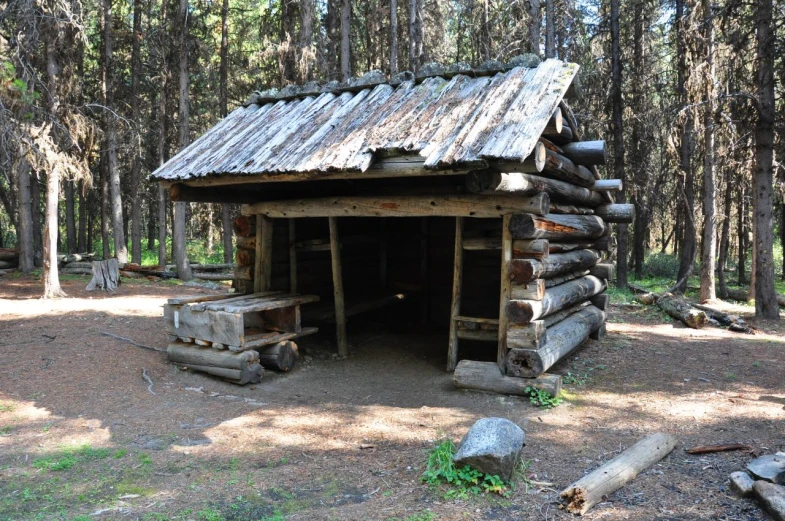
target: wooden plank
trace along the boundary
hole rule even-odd
[[[297,293],[297,259],[296,236],[296,222],[294,219],[290,219],[288,223],[289,257],[289,292],[293,294]]]
[[[470,194],[451,195],[377,196],[351,196],[259,202],[253,205],[243,205],[242,210],[244,214],[261,214],[271,218],[336,217],[406,217],[451,216],[455,217],[498,218],[505,214],[521,212],[542,215],[548,212],[550,201],[546,193],[528,197],[490,196]]]
[[[460,328],[457,329],[457,338],[464,340],[482,341],[495,343],[498,342],[498,334],[497,330],[472,329]]]
[[[272,220],[261,215],[257,215],[257,223],[261,223],[261,236],[257,232],[257,239],[259,240],[261,251],[257,250],[257,262],[259,266],[259,286],[257,291],[265,291],[269,290],[271,286],[272,266],[273,232],[273,225]],[[255,287],[257,280],[255,279]]]
[[[463,242],[464,220],[461,216],[455,219],[454,263],[452,291],[451,312],[448,347],[448,351],[447,372],[454,371],[458,361],[458,323],[456,319],[460,316],[461,293],[463,266]]]
[[[319,331],[317,327],[303,327],[300,332],[291,332],[277,333],[275,332],[249,336],[245,340],[244,344],[240,346],[229,346],[229,349],[234,351],[254,349],[262,346],[280,342],[314,334]]]
[[[189,305],[192,312],[196,312],[205,311],[206,309],[217,310],[211,306],[221,306],[225,304],[236,303],[240,301],[274,295],[283,293],[279,291],[268,291],[266,292],[254,293],[235,296],[217,301],[200,303]]]
[[[464,322],[480,324],[485,325],[494,325],[498,327],[499,321],[498,319],[490,318],[476,317],[472,317],[460,315],[457,315],[452,317],[453,320],[459,322]]]
[[[265,297],[257,299],[252,299],[236,304],[229,304],[219,309],[222,311],[232,313],[244,313],[259,312],[268,310],[277,309],[318,301],[319,297],[315,295],[292,295],[284,294],[279,296]]]
[[[333,290],[335,305],[336,334],[339,357],[348,357],[348,342],[346,332],[346,321],[344,291],[342,278],[341,251],[339,239],[337,217],[328,217],[331,248],[331,261],[333,281]]]
[[[242,314],[237,314],[211,311],[197,312],[192,312],[189,306],[176,306],[164,305],[164,315],[167,326],[167,332],[173,336],[191,338],[230,345],[236,345],[242,343],[244,335],[244,323]]]
[[[231,293],[221,293],[223,294],[213,295],[190,296],[178,297],[172,298],[167,300],[167,304],[172,305],[180,305],[219,300],[231,297],[235,295]]]
[[[508,318],[506,311],[507,306],[511,296],[511,281],[506,275],[508,270],[508,266],[512,259],[513,239],[511,233],[511,216],[505,215],[502,221],[502,244],[501,267],[500,302],[497,353],[497,364],[501,372],[506,373],[507,340]]]

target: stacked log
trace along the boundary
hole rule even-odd
[[[220,350],[192,343],[177,341],[170,344],[167,349],[167,355],[169,360],[180,366],[196,371],[207,373],[236,384],[244,385],[250,383],[258,383],[262,377],[263,369],[260,363],[260,357],[258,351],[250,350],[237,353],[227,350]]]
[[[233,229],[235,236],[236,243],[235,252],[235,266],[233,274],[233,286],[237,292],[246,294],[253,293],[254,289],[253,279],[256,254],[256,221],[255,216],[241,216],[236,217],[233,223]]]
[[[614,264],[603,263],[613,245],[611,223],[632,223],[634,214],[632,204],[613,204],[611,192],[621,189],[621,181],[600,179],[596,166],[605,163],[605,141],[581,141],[572,114],[554,114],[540,139],[546,150],[546,161],[539,171],[517,172],[511,165],[493,166],[490,170],[472,172],[467,177],[467,187],[471,192],[488,195],[527,196],[543,193],[550,195],[550,212],[544,215],[517,213],[506,217],[502,238],[469,239],[469,247],[499,247],[503,255],[499,356],[497,361],[507,377],[536,378],[590,338],[600,338],[604,332],[608,299],[604,292],[614,274]]]

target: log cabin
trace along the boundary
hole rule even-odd
[[[383,306],[392,306],[445,331],[446,370],[455,372],[455,386],[518,394],[530,385],[558,393],[560,379],[545,372],[589,338],[603,334],[607,301],[603,294],[614,267],[604,262],[613,244],[611,222],[632,222],[632,205],[614,204],[612,192],[621,189],[620,181],[601,179],[597,166],[605,163],[605,141],[584,141],[567,99],[576,95],[578,65],[524,54],[506,64],[490,61],[477,68],[430,64],[415,75],[407,71],[389,78],[376,70],[348,83],[309,84],[255,92],[244,104],[150,175],[167,189],[173,202],[241,203],[241,216],[236,221],[235,294],[206,298],[170,299],[165,312],[175,342],[169,347],[170,359],[239,383],[258,381],[264,366],[284,370],[291,366],[294,340],[321,327],[334,328],[338,355],[348,356],[347,320]],[[463,344],[484,345],[478,360],[465,360]]]

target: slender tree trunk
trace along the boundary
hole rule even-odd
[[[180,0],[178,17],[179,33],[179,105],[180,149],[184,149],[190,143],[189,120],[189,84],[188,67],[189,63],[188,34],[188,0]],[[182,280],[190,280],[192,276],[190,265],[187,257],[186,244],[186,203],[182,202],[174,202],[173,244],[175,263],[177,267],[178,277]]]
[[[313,64],[314,60],[313,47],[313,31],[314,7],[314,0],[300,0],[300,16],[301,22],[300,26],[299,47],[299,61],[298,66],[301,83],[309,82],[313,76]]]
[[[341,0],[340,21],[341,44],[340,45],[340,57],[341,77],[343,81],[348,81],[351,77],[350,33],[351,31],[351,7],[350,0]]]
[[[732,206],[732,179],[731,170],[728,169],[726,175],[726,186],[724,200],[724,216],[722,228],[718,258],[718,294],[719,298],[723,299],[727,298],[727,284],[725,274],[729,248],[730,223]]]
[[[110,230],[109,205],[109,186],[106,159],[106,154],[102,152],[101,165],[101,223],[102,251],[104,260],[110,258],[110,246],[109,242]]]
[[[714,113],[715,109],[714,94],[714,45],[713,14],[709,0],[703,0],[705,32],[708,72],[707,101],[704,113],[704,141],[703,198],[704,227],[702,241],[702,255],[700,297],[701,303],[716,299],[715,282],[716,247],[716,183],[714,169]]]
[[[71,180],[67,180],[65,186],[66,212],[66,249],[68,253],[75,253],[77,248],[76,227],[75,202],[75,193],[74,182]]]
[[[156,223],[158,198],[157,187],[153,186],[148,188],[147,195],[148,203],[147,226],[147,250],[151,252],[155,250],[156,229],[157,231]],[[155,201],[155,205],[154,207],[153,201]]]
[[[692,149],[691,138],[691,122],[689,114],[686,121],[681,130],[680,161],[680,168],[684,181],[684,198],[680,198],[685,214],[683,233],[680,248],[680,263],[677,280],[686,279],[676,290],[683,292],[687,286],[686,275],[691,268],[695,256],[697,237],[694,220],[687,216],[692,215],[695,204],[694,197],[694,179],[690,161]],[[677,59],[677,90],[679,98],[679,103],[683,106],[687,105],[686,82],[686,47],[684,41],[684,0],[676,0]]]
[[[167,55],[168,39],[168,25],[167,20],[168,0],[163,0],[161,8],[162,15],[161,20],[160,42],[159,42],[161,57],[161,81],[158,100],[159,104],[158,115],[158,140],[157,145],[158,165],[162,166],[166,160],[166,145],[167,123],[166,111],[167,95],[167,82],[169,74]],[[166,242],[167,232],[167,191],[159,185],[158,192],[158,264],[163,269],[167,262],[167,246]]]
[[[619,0],[611,0],[611,34],[612,56],[612,113],[614,168],[614,178],[622,180],[622,185],[626,185],[626,177],[624,161],[623,122],[622,77],[622,70],[620,46],[619,11]],[[626,288],[628,283],[628,236],[626,224],[618,224],[617,260],[617,287]],[[619,202],[625,202],[625,191],[620,191],[619,196]]]
[[[78,218],[78,241],[77,248],[79,252],[88,252],[92,245],[88,247],[87,234],[87,221],[88,209],[86,206],[87,199],[84,192],[84,181],[79,181],[77,188],[79,209]]]
[[[132,138],[132,149],[134,153],[132,161],[130,193],[131,197],[131,240],[132,262],[140,264],[142,256],[142,227],[141,204],[139,198],[141,176],[142,158],[140,129],[141,118],[139,85],[142,78],[141,47],[142,31],[141,33],[142,0],[133,0],[132,52],[131,61],[131,104],[132,120],[137,126],[137,132]]]
[[[642,2],[636,1],[633,6],[634,41],[633,52],[632,95],[632,110],[639,116],[632,118],[632,150],[633,186],[631,192],[631,200],[635,208],[635,213],[633,227],[633,241],[632,249],[633,267],[636,278],[641,278],[645,252],[646,224],[649,218],[643,195],[647,190],[649,180],[646,174],[645,163],[647,152],[645,147],[646,141],[643,137],[643,127],[642,115],[646,109],[643,99],[644,63],[644,19]]]
[[[772,28],[773,0],[756,0],[757,86],[758,116],[755,132],[755,140],[754,209],[754,258],[755,276],[754,280],[756,317],[768,319],[779,319],[779,310],[774,283],[772,198],[775,107],[774,65],[775,55],[775,40]]]
[[[545,58],[555,58],[555,17],[554,0],[545,0],[546,10],[546,29],[545,52]]]
[[[422,36],[422,23],[421,0],[410,0],[409,7],[409,65],[411,70],[415,72],[420,68],[423,49]]]
[[[483,60],[490,60],[492,57],[492,53],[491,48],[492,44],[490,31],[489,16],[489,0],[483,0],[482,11],[481,11],[480,55]]]
[[[42,261],[43,257],[42,250],[43,244],[41,202],[41,174],[35,171],[31,176],[31,200],[34,258],[34,265],[37,267],[42,267]]]
[[[19,200],[18,207],[18,229],[19,267],[24,274],[30,273],[34,268],[34,255],[35,251],[33,241],[33,220],[32,197],[30,167],[25,158],[19,158],[16,164],[18,195]]]
[[[229,0],[223,0],[222,15],[222,35],[220,53],[219,104],[222,118],[228,116],[228,37],[229,31],[228,20]],[[231,209],[229,204],[222,204],[222,234],[224,250],[224,263],[233,263]],[[312,0],[305,0],[302,8],[303,18],[303,27],[307,23],[312,23]],[[309,26],[307,34],[301,34],[301,48],[310,50],[312,34]],[[306,75],[311,76],[309,68]],[[301,32],[306,33],[305,26]]]
[[[541,15],[541,9],[540,0],[526,0],[527,9],[529,14],[528,51],[536,55],[540,56],[540,37]]]
[[[390,76],[397,74],[398,70],[398,5],[397,0],[390,0]]]
[[[118,165],[117,144],[114,116],[111,111],[113,107],[113,78],[114,74],[113,51],[112,9],[111,0],[102,0],[104,31],[103,37],[104,49],[103,63],[104,69],[103,96],[106,109],[104,118],[106,143],[109,190],[111,201],[110,208],[112,220],[112,227],[116,258],[121,265],[128,263],[128,254],[125,239],[123,217],[123,210],[119,169]]]
[[[737,219],[738,249],[738,261],[737,265],[738,285],[744,285],[746,278],[745,274],[747,239],[747,232],[745,226],[745,215],[747,211],[746,207],[745,194],[746,190],[743,182],[739,184],[739,197],[737,207],[738,214]]]

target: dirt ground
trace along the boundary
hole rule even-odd
[[[696,332],[667,321],[655,308],[612,306],[606,339],[590,343],[551,371],[569,376],[565,403],[549,411],[536,409],[526,399],[455,390],[446,372],[446,332],[389,329],[357,317],[350,328],[350,359],[335,360],[329,334],[300,342],[306,358],[289,375],[267,373],[259,385],[239,387],[172,367],[163,355],[102,334],[106,331],[148,346],[167,346],[161,308],[167,297],[210,291],[169,285],[125,284],[112,296],[83,292],[85,281],[73,280],[64,284],[69,299],[40,301],[38,281],[0,279],[0,520],[58,519],[189,520],[555,520],[573,517],[558,509],[558,491],[652,431],[667,431],[679,437],[675,452],[584,515],[587,520],[763,520],[768,518],[750,501],[736,499],[728,490],[727,477],[753,457],[743,452],[690,456],[683,449],[698,445],[741,442],[767,453],[785,449],[785,339],[783,326],[758,323],[756,336],[736,334],[710,327]],[[482,496],[445,500],[445,492],[419,483],[428,449],[445,436],[457,442],[475,420],[487,416],[508,417],[526,430],[525,460],[530,460],[529,477],[542,484],[530,490],[520,485],[509,498]],[[144,369],[154,385],[148,390]]]

